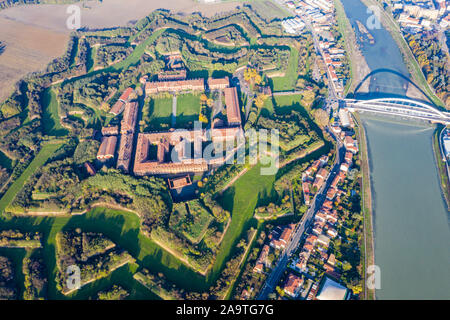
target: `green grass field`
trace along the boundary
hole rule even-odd
[[[62,136],[67,134],[67,129],[63,128],[60,122],[58,107],[58,103],[55,92],[50,88],[49,88],[44,91],[42,98],[42,102],[41,100],[43,111],[44,109],[43,116],[43,122],[42,120],[43,125],[44,133],[51,136]]]
[[[200,105],[200,94],[180,94],[177,98],[177,111],[176,124],[177,128],[189,128],[193,127],[193,123],[199,119]]]
[[[145,104],[143,110],[142,119],[144,123],[143,127],[144,131],[149,131],[168,130],[171,124],[172,106],[172,98],[152,98],[149,102]]]
[[[174,205],[174,210],[171,215],[169,225],[172,229],[182,235],[192,243],[196,243],[200,242],[213,219],[213,216],[207,212],[205,208],[200,204],[198,200],[193,200],[185,203],[179,203]],[[188,205],[189,213],[187,210],[186,204]]]
[[[296,103],[301,103],[302,97],[301,93],[297,95],[292,95],[276,96],[274,97],[275,103],[277,107],[282,107],[291,106]]]
[[[293,109],[294,105],[298,104],[302,107],[302,95],[287,95],[283,96],[275,96],[274,99],[274,104],[275,104],[274,108],[276,113],[282,113],[287,112]]]
[[[96,208],[83,215],[68,217],[15,217],[7,221],[0,220],[0,229],[18,229],[25,232],[41,232],[44,236],[44,259],[50,275],[49,280],[49,299],[66,299],[56,288],[55,278],[57,269],[55,256],[56,234],[62,230],[73,229],[79,227],[88,232],[98,232],[102,233],[118,245],[126,250],[137,260],[136,264],[126,265],[116,270],[108,276],[85,286],[68,297],[72,299],[86,299],[96,294],[99,290],[103,290],[114,284],[119,284],[133,292],[131,299],[158,299],[155,295],[134,280],[132,275],[141,267],[145,267],[155,273],[162,272],[172,281],[185,288],[190,288],[194,290],[203,290],[207,288],[204,277],[194,272],[173,256],[161,248],[140,232],[140,221],[138,216],[133,213],[102,208]]]
[[[227,258],[232,254],[234,244],[239,238],[243,231],[249,227],[249,223],[253,217],[254,211],[259,201],[271,193],[275,179],[275,175],[261,175],[262,164],[257,164],[236,181],[233,186],[228,189],[219,199],[224,208],[230,211],[232,216],[232,220],[223,240],[210,276],[212,277],[216,276],[223,266]]]
[[[294,90],[298,79],[298,67],[299,53],[297,49],[290,47],[290,55],[287,69],[284,77],[275,77],[271,78],[273,86],[273,92],[281,91],[285,91]]]
[[[22,188],[26,182],[35,172],[38,168],[45,164],[48,159],[62,144],[60,142],[55,144],[48,144],[43,146],[41,150],[22,174],[10,187],[0,200],[0,215],[4,213],[6,208],[9,206],[14,199],[16,195]]]
[[[2,152],[0,150],[0,166],[7,169],[11,169],[12,163],[12,159],[11,159]]]

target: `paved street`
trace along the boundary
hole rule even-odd
[[[317,208],[320,208],[326,197],[326,193],[331,182],[339,171],[341,160],[345,151],[343,147],[328,127],[326,129],[336,142],[338,151],[336,156],[335,163],[325,183],[317,193],[312,202],[312,204],[301,220],[296,226],[291,240],[287,247],[282,254],[277,264],[268,277],[264,286],[258,298],[260,300],[266,300],[269,294],[274,290],[287,266],[288,261],[292,254],[298,247],[306,231],[312,222]],[[327,111],[331,111],[331,103],[336,100],[337,95],[334,87],[332,84],[329,88],[329,96],[326,102],[326,107]],[[317,36],[314,32],[310,22],[304,19],[308,30],[312,33],[315,49],[318,54],[322,53],[319,46]],[[281,5],[291,12],[295,17],[296,13],[294,11],[286,7],[280,0],[275,0]],[[331,79],[329,73],[328,75],[329,79]]]
[[[173,94],[172,108],[172,112],[171,121],[172,128],[175,128],[176,124],[177,106],[177,98],[176,94]]]
[[[325,183],[317,193],[313,200],[312,204],[301,220],[297,225],[291,240],[287,247],[282,254],[277,264],[267,279],[258,299],[259,300],[266,300],[269,294],[274,290],[287,266],[287,263],[292,254],[295,252],[301,241],[305,232],[309,227],[318,208],[320,208],[326,197],[326,193],[329,186],[339,170],[341,162],[344,157],[345,149],[339,141],[338,143],[338,150],[334,165]],[[336,138],[327,127],[327,130],[335,140]]]

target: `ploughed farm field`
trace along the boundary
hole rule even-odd
[[[64,54],[71,30],[67,28],[66,21],[69,16],[66,12],[68,5],[38,4],[40,5],[27,5],[10,8],[0,11],[0,42],[6,46],[4,52],[0,54],[0,102],[4,101],[12,91],[14,84],[28,73],[41,70],[55,58]],[[191,0],[167,0],[163,1],[145,0],[103,0],[102,2],[96,1],[85,1],[86,5],[81,10],[81,26],[95,29],[108,28],[127,25],[140,19],[157,9],[162,8],[185,14],[200,12],[206,16],[211,16],[219,12],[231,10],[243,2],[228,1],[221,3],[206,4]]]

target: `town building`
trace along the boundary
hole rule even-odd
[[[113,106],[110,111],[110,113],[114,114],[116,116],[120,114],[124,109],[127,102],[129,102],[130,99],[134,91],[132,88],[127,88],[122,94],[119,98],[118,100]]]
[[[235,87],[232,87],[224,89],[225,101],[227,116],[227,122],[229,126],[241,126],[241,119],[239,103],[237,92],[237,91]]]
[[[305,23],[299,18],[297,17],[293,19],[286,19],[282,21],[282,25],[285,31],[286,32],[290,34],[296,34],[300,32],[304,29],[305,25]]]
[[[302,284],[303,284],[303,279],[291,273],[288,276],[286,283],[284,287],[284,292],[293,298],[296,298],[300,292]]]
[[[324,247],[328,247],[330,242],[330,238],[327,236],[323,234],[320,234],[317,239],[317,243],[323,245]]]
[[[158,81],[166,81],[185,80],[187,77],[187,73],[186,69],[178,69],[180,70],[176,70],[162,71],[158,73]]]
[[[109,126],[107,127],[103,127],[101,131],[103,136],[119,135],[119,127],[117,126]]]
[[[265,266],[266,267],[270,267],[270,263],[268,260],[268,256],[270,251],[270,247],[268,245],[264,245],[258,258],[256,262],[255,269],[252,271],[260,273],[263,272]]]
[[[94,167],[91,163],[87,162],[85,162],[84,165],[86,171],[90,176],[94,176],[96,173],[96,171]]]
[[[203,157],[203,143],[207,141],[212,141],[212,143],[223,142],[230,140],[235,140],[240,141],[243,136],[243,130],[237,127],[232,128],[225,128],[206,130],[184,130],[180,132],[172,132],[172,131],[153,133],[140,133],[138,137],[135,159],[134,170],[134,174],[139,176],[148,175],[165,175],[198,173],[207,171],[210,166],[221,165],[227,161],[229,157],[233,156],[239,147],[239,145],[224,155],[218,155],[211,158]],[[190,151],[193,144],[193,152]]]
[[[116,168],[122,170],[127,173],[129,172],[131,160],[133,143],[134,134],[130,133],[131,134],[122,134],[120,137],[120,142],[118,154],[118,158]]]
[[[229,87],[230,84],[228,76],[223,78],[216,79],[212,78],[208,78],[208,86],[209,90],[222,90]]]
[[[196,91],[205,91],[204,79],[193,79],[191,80],[164,81],[152,82],[147,82],[145,85],[145,91],[147,95],[160,93],[163,92],[173,92]]]
[[[284,250],[289,242],[290,242],[292,234],[294,230],[295,225],[294,224],[290,224],[284,228],[279,238],[278,239],[274,239],[270,242],[270,246],[278,250]]]
[[[345,300],[348,298],[349,294],[349,290],[334,280],[325,275],[323,283],[319,291],[316,296],[317,301],[318,300]]]
[[[128,102],[125,107],[123,118],[121,122],[121,135],[125,134],[134,133],[135,130],[138,113],[138,103],[136,102]]]
[[[186,176],[178,178],[172,179],[168,179],[169,188],[172,189],[177,189],[182,188],[193,184],[189,175],[186,175]]]
[[[109,136],[107,137],[103,137],[102,140],[100,147],[97,154],[97,159],[101,161],[109,160],[110,159],[114,158],[117,141],[117,137],[115,136]]]
[[[339,117],[341,122],[341,126],[345,128],[350,126],[350,119],[348,111],[345,109],[341,108],[339,111]]]

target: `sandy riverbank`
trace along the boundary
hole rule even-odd
[[[351,85],[347,88],[347,92],[354,92],[355,88],[359,85],[366,75],[368,75],[371,71],[360,49],[359,49],[354,29],[352,27],[350,22],[345,13],[344,8],[340,0],[336,0],[334,1],[337,12],[339,28],[345,39],[345,47],[351,66]],[[369,87],[370,81],[368,78],[361,86],[357,92],[364,93],[369,92]]]
[[[0,41],[6,45],[5,51],[0,55],[0,102],[4,101],[12,91],[14,84],[28,73],[41,70],[51,61],[65,52],[71,30],[67,29],[66,22],[69,15],[65,12],[68,5],[43,5],[27,5],[14,7],[0,11]],[[194,12],[200,12],[206,16],[211,16],[219,12],[232,10],[243,3],[231,1],[220,3],[205,4],[190,0],[167,0],[163,1],[141,0],[104,0],[103,2],[91,1],[86,1],[88,8],[81,9],[81,25],[87,27],[95,29],[100,28],[107,28],[126,25],[142,18],[158,8],[168,9],[181,14],[188,14]]]

